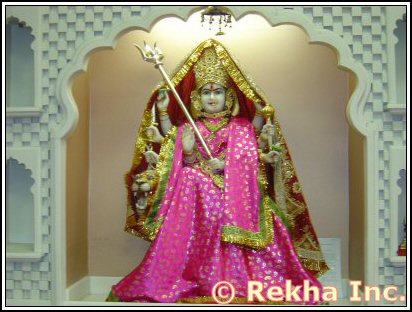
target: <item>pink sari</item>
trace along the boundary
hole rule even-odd
[[[233,118],[228,125],[217,132],[211,137],[211,133],[202,123],[198,122],[201,133],[207,140],[214,158],[226,152],[223,189],[219,188],[208,174],[198,168],[183,165],[181,138],[183,125],[179,129],[175,145],[175,155],[167,189],[164,196],[158,217],[164,218],[161,228],[141,264],[117,284],[112,287],[111,300],[142,302],[172,302],[210,298],[212,290],[215,284],[222,281],[230,282],[235,288],[235,298],[248,298],[248,281],[261,282],[265,289],[274,286],[280,287],[286,292],[287,282],[294,286],[303,286],[305,279],[312,286],[321,288],[320,283],[308,273],[299,260],[289,233],[279,217],[273,215],[274,239],[267,247],[256,249],[222,241],[222,227],[232,226],[254,232],[259,230],[259,208],[261,197],[258,182],[258,158],[256,138],[253,127],[245,118]],[[301,302],[295,297],[290,299],[290,303],[316,304],[312,296],[307,302]],[[203,148],[198,144],[199,151],[205,155]],[[296,293],[303,299],[303,290]]]

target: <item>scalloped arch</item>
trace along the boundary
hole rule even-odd
[[[338,66],[347,69],[356,76],[357,85],[346,108],[346,113],[349,124],[365,137],[367,134],[366,123],[362,116],[364,106],[371,87],[371,80],[365,68],[353,58],[350,48],[339,35],[328,30],[319,28],[304,14],[295,11],[270,7],[238,7],[230,7],[236,20],[248,14],[259,14],[273,27],[283,24],[293,24],[304,30],[308,35],[310,43],[326,44],[331,47],[337,52],[338,60]],[[66,116],[65,121],[56,132],[56,137],[66,138],[77,125],[78,113],[76,105],[71,93],[70,86],[75,76],[86,69],[89,55],[97,49],[104,48],[114,48],[117,40],[120,36],[131,29],[141,29],[149,32],[158,21],[165,17],[174,16],[186,21],[190,15],[199,10],[199,7],[188,7],[184,10],[171,6],[166,14],[152,11],[139,19],[139,25],[136,24],[136,20],[127,20],[113,26],[107,37],[84,42],[76,52],[72,61],[63,68],[57,80],[57,96]]]
[[[30,196],[31,195],[32,196],[34,201],[34,196],[36,180],[33,177],[33,170],[28,167],[26,163],[18,159],[18,157],[12,156],[7,156],[6,159],[6,166],[8,165],[12,166],[12,161],[16,161],[15,162],[16,169],[19,168],[19,170],[24,170],[25,178],[26,179],[28,179]],[[7,182],[6,180],[6,184],[8,184]]]
[[[28,25],[26,21],[22,20],[19,19],[19,18],[12,15],[10,15],[10,16],[6,18],[6,24],[8,25],[12,25],[16,24],[20,26],[20,27],[24,27],[30,29],[30,32],[32,32],[32,27]]]
[[[24,170],[25,174],[30,180],[30,190],[31,194],[33,194],[33,190],[32,190],[34,186],[36,181],[35,180],[33,177],[33,172],[24,162],[20,160],[16,157],[12,156],[7,156],[6,159],[6,165],[8,164],[12,165],[12,163],[10,162],[14,161],[16,162],[16,166],[19,167]]]
[[[26,28],[32,39],[30,43],[30,47],[33,51],[35,47],[34,44],[36,40],[36,38],[34,30],[32,25],[30,25],[30,23],[25,21],[24,19],[21,19],[13,15],[11,15],[6,18],[6,25],[17,25],[20,27]]]

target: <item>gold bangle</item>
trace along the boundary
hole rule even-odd
[[[158,110],[159,116],[168,116],[168,112],[167,109],[163,110],[160,109]]]
[[[195,149],[193,149],[192,152],[188,153],[184,151],[183,152],[185,156],[193,156],[194,152],[195,154]]]
[[[264,116],[262,112],[258,110],[256,110],[255,113],[256,116]]]

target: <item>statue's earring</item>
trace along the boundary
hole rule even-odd
[[[226,92],[225,107],[227,110],[231,110],[231,109],[233,105],[233,89],[229,88]]]
[[[191,99],[191,111],[193,118],[198,119],[202,114],[202,107],[201,103],[200,96],[199,92],[197,90],[193,90],[190,97]]]
[[[232,116],[235,116],[239,114],[239,105],[237,97],[234,89],[233,88],[229,88],[227,91],[226,96],[226,100],[225,105],[229,111],[230,111]]]

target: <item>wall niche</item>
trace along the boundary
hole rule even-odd
[[[37,105],[36,86],[37,82],[35,78],[35,60],[36,54],[34,50],[35,38],[33,34],[33,29],[24,22],[15,17],[11,16],[6,21],[5,55],[6,65],[6,113],[8,117],[23,116],[35,116],[40,114],[41,110]]]

